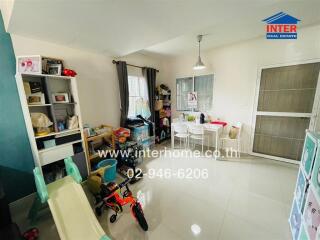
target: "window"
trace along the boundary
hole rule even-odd
[[[184,111],[190,110],[187,105],[187,96],[188,92],[193,91],[193,78],[189,77],[187,78],[185,78],[177,79],[177,110]]]
[[[148,102],[148,92],[146,79],[142,76],[135,76],[129,75],[128,77],[129,97],[129,104],[128,117],[135,117],[141,113],[136,113],[140,110],[137,109],[137,104],[138,100],[143,100],[144,102]]]
[[[195,76],[194,79],[194,91],[197,92],[198,101],[197,108],[195,111],[207,111],[211,110],[213,101],[213,75],[204,75],[200,76]]]
[[[199,111],[207,111],[211,110],[213,101],[213,75],[211,74],[209,75],[196,76],[192,77],[180,78],[176,80],[177,88],[177,110],[180,111],[192,111],[190,110]],[[187,97],[188,93],[193,91],[197,92],[197,97],[198,99],[196,108],[189,108],[188,106]]]

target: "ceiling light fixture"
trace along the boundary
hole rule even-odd
[[[194,67],[192,68],[195,70],[200,70],[206,68],[206,67],[202,61],[201,59],[200,52],[200,43],[202,40],[203,35],[198,35],[197,38],[199,45],[199,52],[198,59]]]
[[[196,236],[200,234],[201,232],[201,227],[199,225],[195,224],[194,223],[191,227],[191,229],[192,233]]]

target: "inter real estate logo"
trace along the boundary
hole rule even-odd
[[[297,24],[300,20],[283,12],[280,12],[276,14],[263,20],[263,22],[267,22],[266,29],[266,38],[269,39],[297,39]]]

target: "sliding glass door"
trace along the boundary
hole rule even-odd
[[[255,125],[252,151],[255,153],[285,160],[293,160],[298,161],[300,160],[304,139],[306,129],[313,129],[315,125],[317,108],[316,93],[319,75],[320,63],[309,63],[289,66],[261,69],[260,86],[258,96],[257,108],[255,114]]]

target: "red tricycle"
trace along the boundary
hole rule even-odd
[[[128,186],[130,179],[126,179],[126,180],[119,184],[119,185],[113,182],[106,184],[101,184],[101,190],[99,196],[96,197],[97,204],[95,210],[97,215],[100,216],[102,215],[103,209],[105,206],[111,209],[115,212],[110,218],[110,222],[112,223],[116,221],[117,215],[118,213],[123,211],[122,206],[130,204],[131,213],[134,218],[139,224],[144,231],[148,231],[148,224],[144,216],[141,204],[138,201],[132,194]],[[123,193],[122,188],[127,188]]]

